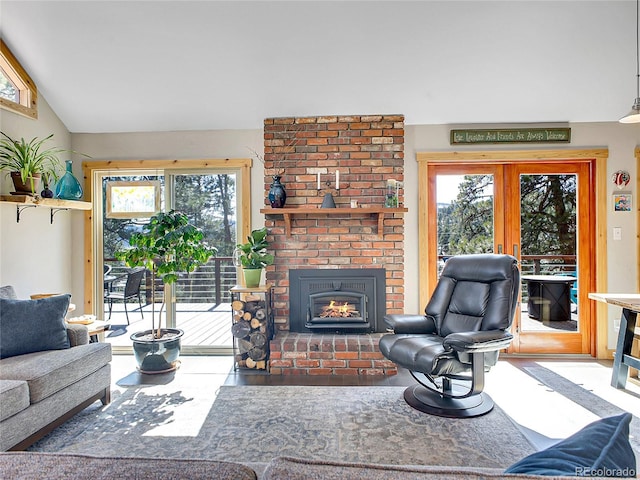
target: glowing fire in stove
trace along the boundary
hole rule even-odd
[[[322,307],[322,311],[320,314],[320,318],[324,318],[333,317],[343,318],[354,317],[359,316],[359,312],[355,310],[355,306],[345,302],[341,305],[336,302],[335,300],[331,300],[329,304]]]

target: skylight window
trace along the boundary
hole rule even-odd
[[[35,84],[2,40],[0,40],[0,107],[35,119],[37,118],[37,89]]]

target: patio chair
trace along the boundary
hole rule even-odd
[[[425,315],[394,314],[385,316],[384,320],[394,333],[382,336],[378,344],[384,357],[409,370],[418,383],[406,389],[404,395],[405,401],[416,410],[439,416],[458,418],[484,415],[493,409],[493,401],[483,390],[485,372],[497,363],[499,351],[509,346],[513,337],[507,330],[512,323],[518,302],[520,275],[516,258],[508,255],[481,254],[453,256],[447,261],[432,296],[425,309]],[[425,380],[418,378],[421,373]]]
[[[112,266],[105,264],[103,264],[103,286],[104,294],[106,295],[111,288],[110,288],[112,283],[117,277],[110,275],[110,274],[112,270]]]
[[[128,325],[130,324],[128,315],[127,304],[127,300],[133,298],[137,297],[139,304],[142,318],[144,318],[142,307],[143,307],[141,297],[141,285],[145,273],[145,269],[141,267],[133,269],[118,279],[126,279],[123,291],[110,291],[105,295],[105,299],[109,304],[109,319],[111,319],[113,300],[121,300],[124,304],[125,313]]]

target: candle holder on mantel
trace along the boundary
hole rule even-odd
[[[331,192],[326,192],[324,195],[323,201],[320,208],[336,208],[336,205],[333,196]]]
[[[341,190],[338,188],[332,188],[330,180],[322,183],[327,187],[323,189],[318,188],[318,195],[322,194],[324,195],[322,203],[320,208],[336,208],[336,204],[333,195],[334,191],[337,196]]]

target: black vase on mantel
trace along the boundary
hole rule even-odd
[[[270,204],[272,208],[282,208],[285,206],[287,195],[284,186],[280,183],[281,175],[273,175],[273,182],[270,186],[268,197]]]

